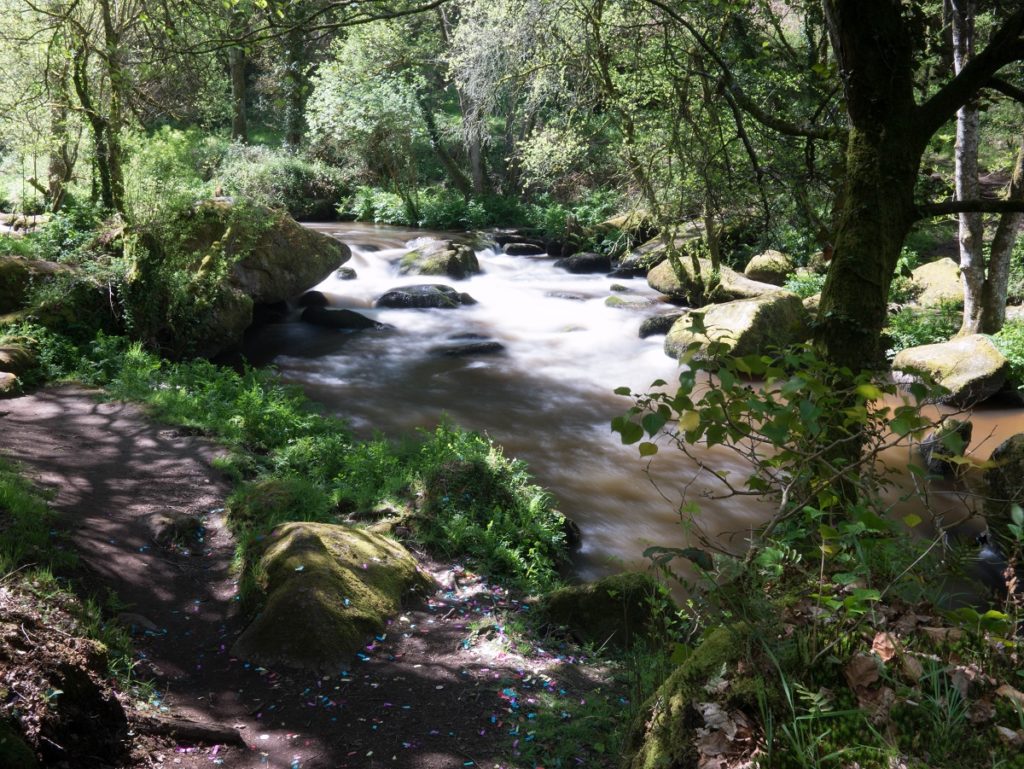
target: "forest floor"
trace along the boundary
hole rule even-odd
[[[0,402],[0,452],[18,462],[36,484],[53,491],[52,503],[85,567],[82,587],[95,595],[114,594],[121,621],[135,631],[136,678],[151,681],[158,695],[147,702],[122,694],[131,721],[153,714],[238,730],[245,747],[135,736],[129,767],[277,767],[298,769],[500,767],[543,767],[550,748],[563,753],[566,766],[602,767],[612,763],[601,744],[566,745],[557,728],[539,728],[538,711],[572,705],[591,696],[620,697],[609,688],[609,670],[555,640],[505,634],[505,622],[530,611],[526,602],[462,568],[426,563],[439,582],[436,592],[395,619],[385,633],[372,640],[347,669],[332,677],[253,666],[229,654],[233,641],[246,626],[232,569],[234,543],[221,514],[229,485],[212,465],[218,445],[183,430],[154,423],[135,405],[100,401],[98,392],[67,385]],[[206,531],[194,547],[164,547],[153,541],[153,517],[170,512],[194,514],[202,518]],[[88,766],[69,756],[68,766]]]

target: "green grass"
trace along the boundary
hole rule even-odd
[[[61,336],[23,325],[15,331],[33,341],[50,377],[64,376],[105,388],[110,397],[145,403],[155,418],[213,436],[231,451],[220,463],[241,484],[232,497],[230,517],[245,564],[253,542],[284,520],[342,521],[347,513],[366,513],[389,505],[407,516],[415,537],[446,558],[471,560],[480,570],[529,590],[545,589],[559,583],[558,570],[567,555],[563,516],[554,509],[551,498],[533,483],[524,464],[508,458],[486,437],[447,424],[397,443],[386,440],[355,441],[344,421],[320,414],[299,389],[282,384],[273,372],[247,368],[240,373],[202,360],[170,363],[124,338],[100,334],[90,344],[77,348]]]

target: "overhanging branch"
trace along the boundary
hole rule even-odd
[[[1024,104],[1024,89],[1016,86],[1006,81],[999,78],[993,77],[986,83],[986,87],[999,92],[1023,104]]]
[[[991,213],[995,214],[1012,213],[1024,213],[1024,200],[954,200],[945,202],[920,204],[916,208],[917,219],[963,213]]]
[[[842,138],[844,133],[841,129],[805,124],[798,124],[778,117],[765,110],[746,94],[737,82],[728,64],[715,47],[684,17],[661,0],[647,0],[648,3],[658,8],[688,32],[711,59],[722,73],[723,86],[742,109],[763,125],[785,135],[824,140],[837,140]]]

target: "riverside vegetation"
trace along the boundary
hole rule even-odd
[[[229,449],[219,466],[235,483],[227,508],[242,598],[253,612],[267,600],[263,541],[279,524],[352,522],[404,538],[445,559],[460,559],[534,597],[541,626],[519,628],[525,637],[583,617],[621,614],[644,632],[624,651],[630,696],[544,710],[521,758],[535,767],[578,764],[570,743],[601,745],[591,759],[636,767],[1024,767],[1020,578],[1024,521],[1019,495],[976,491],[1004,465],[974,460],[960,431],[925,406],[952,396],[909,367],[915,382],[899,389],[877,371],[885,361],[961,332],[976,345],[1001,351],[985,394],[1024,383],[1024,322],[1005,313],[1022,295],[1022,249],[1014,245],[1024,204],[1019,85],[1024,37],[1024,11],[1011,2],[880,0],[768,3],[757,0],[496,0],[301,2],[27,4],[1,0],[0,67],[15,86],[0,93],[0,223],[0,341],[11,391],[72,379],[145,404],[155,417],[212,436]],[[627,577],[597,586],[563,586],[572,529],[523,467],[482,436],[445,423],[415,437],[361,441],[267,371],[227,369],[193,356],[222,349],[251,322],[255,299],[241,291],[237,269],[268,233],[299,232],[285,214],[457,229],[506,228],[526,249],[569,256],[586,251],[643,274],[664,256],[657,281],[691,310],[752,287],[736,271],[766,249],[781,249],[799,269],[783,277],[796,329],[816,344],[768,346],[737,356],[691,311],[670,338],[685,367],[674,382],[620,393],[634,404],[611,427],[649,463],[668,450],[692,456],[726,497],[768,499],[773,511],[737,553],[704,534],[698,499],[688,499],[678,513],[691,545],[663,542],[647,550],[657,579]],[[100,703],[112,701],[107,672],[138,692],[126,636],[109,619],[117,607],[77,599],[75,562],[39,496],[5,464],[0,470],[1,649],[12,658],[48,614],[66,635],[91,635],[105,645],[76,652]],[[965,513],[954,521],[934,509],[929,476],[905,452],[926,442],[946,465]],[[0,697],[0,763],[33,767],[38,756],[19,737],[16,696]],[[918,304],[914,269],[954,272],[952,293]],[[708,466],[695,452],[709,446],[735,455],[746,469],[737,477]],[[913,487],[894,486],[891,456],[902,446]],[[959,526],[987,522],[989,538],[978,545]],[[582,622],[573,632],[598,644],[608,631]],[[42,687],[36,700],[48,707],[62,694]],[[675,605],[666,586],[679,583],[684,603]],[[208,348],[214,323],[231,329]],[[334,243],[324,263],[345,257]]]

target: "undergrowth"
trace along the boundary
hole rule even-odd
[[[229,503],[230,521],[238,540],[243,563],[247,563],[256,543],[275,525],[286,520],[346,521],[367,519],[384,507],[406,520],[416,538],[436,552],[452,558],[468,558],[486,572],[530,591],[542,590],[559,583],[558,569],[566,558],[565,521],[548,495],[533,483],[523,463],[508,458],[486,437],[445,424],[399,443],[380,438],[357,442],[342,420],[319,413],[298,388],[282,384],[273,372],[249,368],[237,372],[203,360],[170,363],[121,337],[100,335],[90,344],[78,347],[59,335],[24,324],[9,331],[34,345],[48,378],[67,377],[104,388],[110,397],[145,403],[155,418],[212,436],[227,447],[229,453],[218,464],[236,480],[237,488]]]

